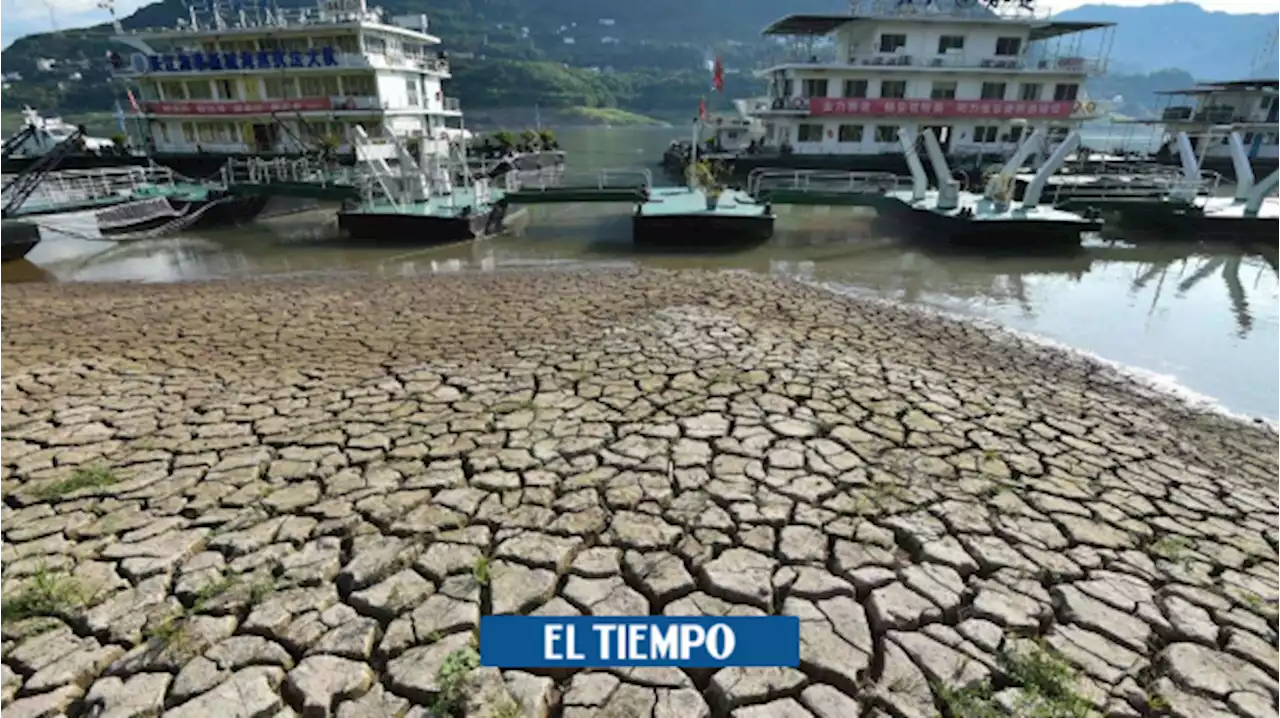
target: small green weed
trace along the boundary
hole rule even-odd
[[[437,678],[440,689],[433,710],[438,716],[460,716],[465,706],[466,698],[465,691],[467,681],[472,671],[479,666],[479,654],[474,648],[466,647],[451,652],[445,659],[439,670]]]
[[[87,598],[82,586],[69,574],[51,572],[41,567],[32,575],[28,581],[14,597],[4,599],[0,608],[0,613],[5,621],[14,621],[37,616],[57,616],[68,615],[83,605]]]
[[[1013,711],[1020,718],[1087,718],[1094,715],[1092,704],[1074,691],[1076,672],[1048,644],[1037,640],[1030,648],[1002,652],[998,658],[1001,666],[1013,685],[1022,690]],[[980,685],[955,689],[942,685],[934,686],[946,718],[995,718],[1007,714],[994,696],[994,691],[988,682]]]
[[[490,580],[490,562],[488,556],[480,556],[476,561],[473,570],[473,575],[478,584],[482,585],[487,585]]]
[[[119,479],[109,468],[102,466],[94,466],[90,467],[81,467],[74,470],[71,476],[63,480],[46,485],[37,491],[37,497],[48,499],[59,497],[86,488],[107,486],[119,483]]]

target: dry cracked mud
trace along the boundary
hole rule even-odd
[[[408,281],[345,279],[153,285],[6,286],[3,310],[3,704],[5,717],[252,716],[426,717],[436,710],[471,716],[839,718],[878,716],[1275,716],[1277,699],[1277,439],[1270,429],[1191,410],[1090,362],[976,326],[752,275],[633,272],[469,275]],[[501,614],[797,615],[802,621],[799,669],[508,671],[475,667],[471,643],[480,615]]]

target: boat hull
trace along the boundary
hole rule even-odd
[[[38,226],[29,222],[9,221],[4,221],[0,235],[0,261],[5,263],[22,259],[39,243],[41,239]]]
[[[671,250],[714,250],[733,249],[756,245],[768,241],[773,235],[775,217],[771,214],[752,216],[707,214],[681,215],[633,215],[632,239],[635,247]]]
[[[415,214],[386,212],[346,211],[338,213],[338,226],[353,239],[385,245],[414,246],[424,246],[468,241],[497,233],[501,230],[505,209],[497,205],[482,212],[474,212],[468,216]]]
[[[1280,224],[1274,216],[1262,217],[1224,216],[1204,213],[1194,208],[1167,202],[1149,202],[1109,208],[1118,215],[1120,225],[1154,237],[1185,240],[1190,239],[1215,242],[1236,243],[1249,243],[1264,240],[1274,243]]]
[[[1074,222],[1034,219],[1011,219],[985,220],[961,217],[909,206],[901,202],[885,202],[879,211],[884,215],[905,225],[910,238],[928,244],[943,244],[955,247],[979,249],[986,248],[1015,249],[1026,251],[1052,251],[1071,250],[1080,248],[1082,232],[1100,231],[1103,224],[1099,219]]]

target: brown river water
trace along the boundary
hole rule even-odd
[[[1090,241],[1078,255],[1045,257],[985,257],[934,253],[902,242],[864,210],[833,208],[779,208],[776,237],[764,246],[730,255],[639,255],[630,248],[628,208],[608,205],[539,206],[520,213],[509,235],[468,244],[417,250],[363,246],[338,237],[333,207],[267,220],[252,226],[126,243],[90,241],[51,231],[24,261],[4,264],[2,281],[128,281],[163,282],[338,273],[407,276],[517,268],[643,266],[751,271],[821,284],[837,292],[894,299],[1027,332],[1128,367],[1149,380],[1241,414],[1280,419],[1280,304],[1274,246],[1261,253],[1191,244]],[[683,132],[666,128],[569,130],[559,134],[574,170],[652,167],[668,142]]]

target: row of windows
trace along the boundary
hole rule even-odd
[[[224,79],[214,80],[164,81],[158,83],[144,82],[140,84],[141,100],[224,100],[289,99],[303,97],[349,96],[371,96],[377,94],[375,77],[368,74],[353,75],[310,75],[299,77],[263,77],[260,91],[255,78],[243,80]],[[408,83],[416,85],[416,80],[409,78]],[[244,92],[243,98],[240,93],[242,81]]]
[[[1001,136],[999,126],[976,126],[973,131],[971,142],[979,144],[991,144],[1001,142],[1017,142],[1021,139],[1022,127],[1003,128],[1007,131]],[[835,133],[837,141],[841,143],[862,143],[866,126],[855,124],[840,124]],[[819,124],[804,123],[797,125],[797,142],[821,142],[824,138],[824,126]],[[874,125],[873,130],[874,143],[896,142],[898,138],[898,125]]]
[[[907,82],[903,80],[881,80],[879,98],[892,99],[907,99]],[[801,85],[801,95],[807,97],[828,97],[829,79],[805,79]],[[980,100],[1005,100],[1007,95],[1008,82],[984,82],[981,87]],[[868,98],[868,79],[844,80],[842,98]],[[956,81],[934,81],[931,86],[929,99],[956,99]],[[1060,83],[1053,86],[1053,101],[1073,101],[1077,99],[1079,87],[1076,83]],[[1018,101],[1037,101],[1042,99],[1042,85],[1038,83],[1021,83],[1018,92]],[[786,81],[783,96],[790,96],[790,81]]]
[[[242,124],[224,121],[193,122],[188,121],[175,124],[161,122],[155,124],[155,134],[158,141],[164,143],[181,143],[236,144],[242,141],[248,143],[253,141],[252,124]],[[369,137],[379,137],[382,133],[382,123],[377,121],[359,121],[353,123],[331,122],[308,122],[307,127],[311,136],[329,136],[337,138],[345,138],[350,128],[357,124],[363,127]]]
[[[907,46],[907,34],[886,33],[880,35],[878,49],[882,53],[894,53]],[[995,56],[1016,56],[1021,53],[1023,40],[1019,37],[1000,37],[996,39]],[[937,53],[944,54],[950,51],[963,51],[965,44],[965,35],[943,35],[938,38]]]

